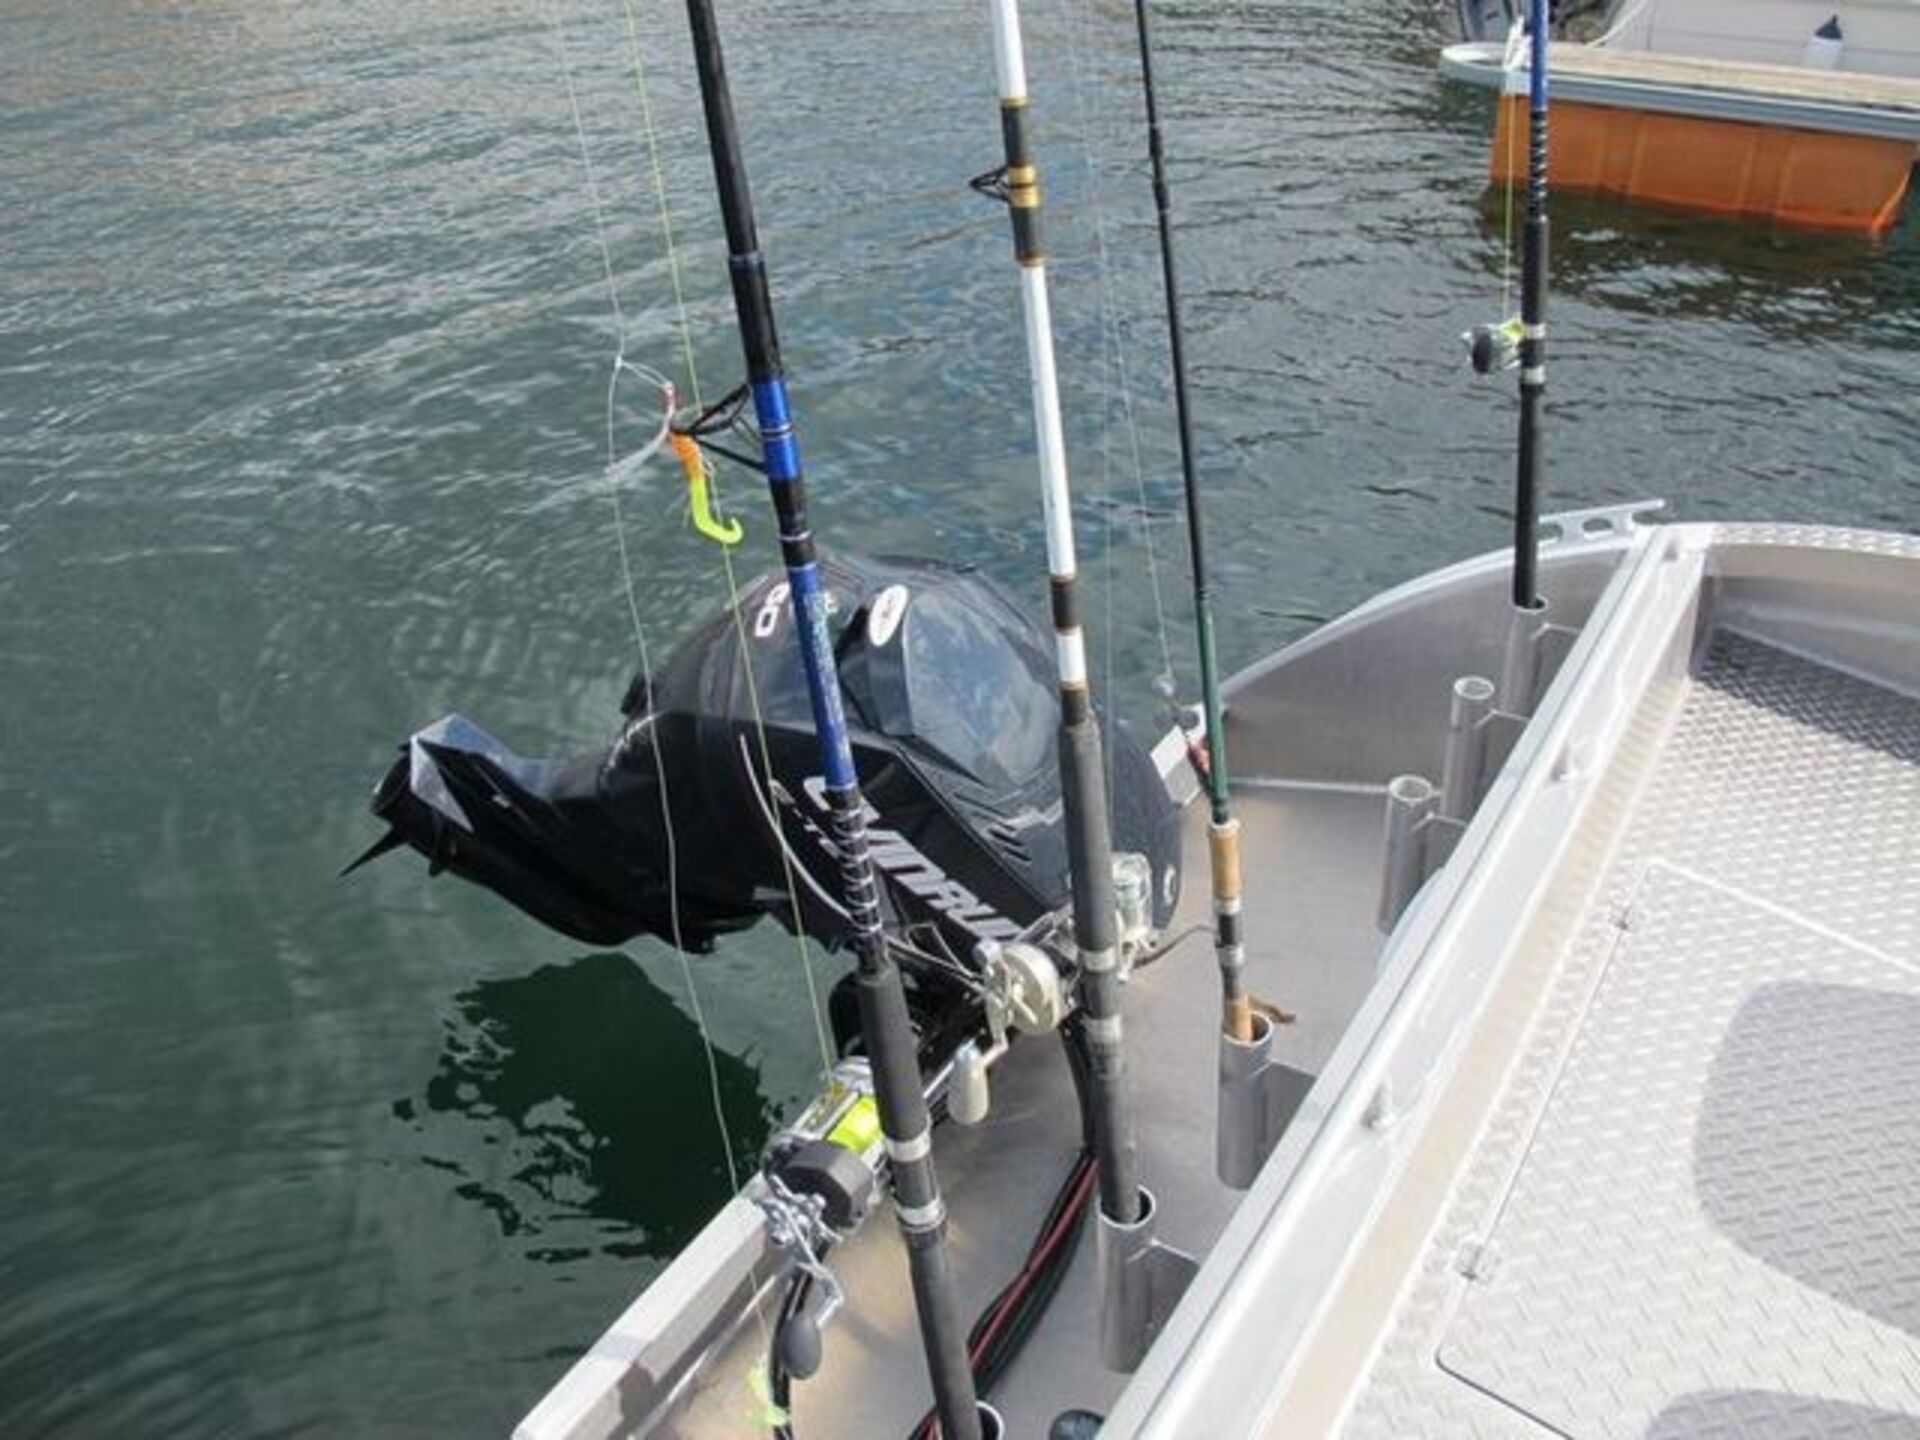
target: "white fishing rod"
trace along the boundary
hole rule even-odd
[[[1059,758],[1084,1033],[1091,1062],[1091,1108],[1102,1212],[1108,1221],[1129,1227],[1141,1218],[1142,1201],[1126,1099],[1119,943],[1107,798],[1083,632],[1076,602],[1076,562],[1067,461],[1058,392],[1044,248],[1041,239],[1041,188],[1029,141],[1027,80],[1016,0],[990,0],[1005,160],[1004,167],[974,181],[975,188],[1008,204],[1020,279],[1050,579],[1060,705]]]

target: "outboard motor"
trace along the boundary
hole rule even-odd
[[[376,791],[371,809],[392,827],[356,864],[406,843],[443,869],[490,888],[551,928],[587,944],[612,945],[648,933],[697,951],[769,914],[793,929],[788,867],[805,933],[830,946],[843,939],[837,860],[828,837],[815,730],[785,577],[770,573],[744,588],[737,618],[725,609],[688,634],[649,686],[637,675],[621,705],[627,723],[605,751],[564,761],[524,760],[458,714],[415,733]],[[1068,864],[1055,751],[1058,707],[1047,640],[995,584],[973,570],[926,561],[822,558],[834,650],[860,779],[872,811],[869,832],[889,933],[962,966],[981,939],[1009,940],[1068,902]],[[1147,858],[1155,927],[1167,921],[1179,892],[1178,814],[1151,757],[1126,726],[1111,728],[1113,848]]]

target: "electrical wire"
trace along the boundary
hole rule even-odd
[[[771,1429],[775,1440],[795,1440],[790,1416],[791,1378],[785,1366],[781,1348],[781,1337],[787,1323],[800,1313],[809,1298],[815,1282],[807,1271],[796,1269],[787,1286],[768,1345],[767,1372],[769,1402],[778,1418],[772,1422]]]
[[[1061,1034],[1078,1103],[1083,1139],[1039,1226],[1036,1238],[1019,1270],[983,1308],[969,1332],[968,1351],[978,1393],[988,1398],[1034,1334],[1070,1269],[1079,1246],[1098,1186],[1098,1169],[1090,1139],[1092,1132],[1090,1061],[1079,1016],[1063,1024]],[[910,1440],[936,1440],[940,1432],[935,1415],[929,1410],[910,1434]]]

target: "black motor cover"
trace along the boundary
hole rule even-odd
[[[546,925],[585,943],[614,945],[646,932],[697,951],[768,914],[795,928],[781,846],[786,846],[802,930],[831,946],[843,937],[837,870],[825,835],[817,741],[784,576],[772,573],[744,588],[739,603],[691,631],[649,683],[637,675],[622,705],[627,723],[604,752],[564,761],[524,761],[457,714],[416,733],[375,792],[372,809],[393,828],[363,859],[405,842],[444,868],[494,890]],[[1047,639],[981,574],[932,561],[822,558],[837,663],[890,927],[963,959],[980,938],[1008,938],[1068,900],[1067,856],[1055,755],[1058,706]],[[1145,854],[1153,868],[1156,924],[1168,918],[1179,887],[1178,815],[1149,755],[1124,724],[1111,727],[1114,849]]]

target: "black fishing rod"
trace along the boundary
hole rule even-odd
[[[1107,797],[1084,638],[1076,601],[1077,564],[1041,230],[1041,186],[1028,135],[1028,99],[1017,0],[992,0],[991,13],[1005,162],[1001,169],[974,181],[976,188],[1007,202],[1020,278],[1034,414],[1055,637],[1060,716],[1058,751],[1082,1012],[1080,1021],[1091,1057],[1091,1107],[1102,1211],[1112,1222],[1132,1226],[1142,1213],[1134,1146],[1126,1103],[1119,942]]]
[[[726,236],[734,300],[771,499],[776,513],[789,586],[795,634],[801,650],[824,771],[825,791],[857,968],[855,977],[863,1039],[873,1073],[898,1222],[905,1242],[925,1353],[943,1440],[981,1440],[982,1425],[946,1243],[946,1215],[932,1158],[930,1122],[902,980],[883,933],[876,876],[869,852],[867,806],[859,785],[829,635],[826,602],[807,516],[805,484],[778,344],[764,259],[760,251],[712,0],[686,0],[707,131]]]
[[[1217,663],[1215,629],[1204,546],[1203,519],[1192,425],[1182,319],[1162,134],[1158,114],[1148,0],[1135,0],[1135,15],[1147,127],[1152,189],[1156,210],[1179,447],[1182,471],[1207,753],[1205,778],[1210,810],[1210,857],[1214,907],[1216,955],[1220,973],[1223,1033],[1239,1042],[1254,1040],[1253,1011],[1243,983],[1244,954],[1239,826],[1231,811],[1230,776]]]
[[[1513,605],[1520,610],[1535,611],[1543,605],[1537,587],[1539,481],[1543,466],[1541,426],[1545,387],[1545,312],[1549,234],[1548,201],[1548,100],[1549,0],[1530,0],[1529,147],[1528,191],[1522,255],[1519,395],[1520,401],[1514,528]]]

